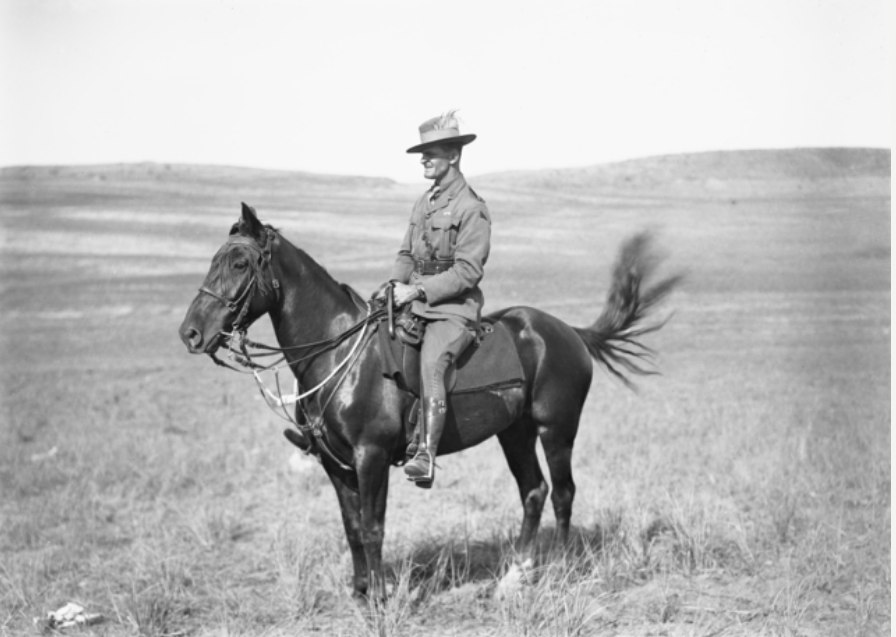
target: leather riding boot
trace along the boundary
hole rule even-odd
[[[434,479],[435,469],[435,458],[437,454],[438,444],[444,428],[447,410],[446,401],[437,399],[427,398],[424,405],[423,423],[421,423],[420,442],[415,456],[405,465],[404,470],[409,480],[413,481],[415,485],[424,488],[431,488]]]

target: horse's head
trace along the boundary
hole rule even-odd
[[[231,229],[229,238],[213,257],[208,273],[202,286],[191,304],[179,329],[179,335],[191,353],[213,354],[232,333],[244,331],[258,318],[270,310],[279,293],[279,283],[274,277],[271,265],[271,251],[278,234],[272,229],[262,224],[251,207],[243,203],[241,218]]]

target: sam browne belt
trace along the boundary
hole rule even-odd
[[[455,263],[454,259],[442,259],[430,260],[416,259],[414,270],[417,274],[424,275],[433,275],[441,273],[451,268]]]

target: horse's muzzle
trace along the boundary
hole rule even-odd
[[[201,331],[193,326],[184,324],[180,327],[179,332],[181,339],[186,346],[189,352],[193,354],[203,354],[214,353],[218,348],[220,340],[220,334],[217,334],[206,342]]]
[[[203,340],[202,335],[198,330],[190,326],[181,326],[179,332],[181,339],[191,353],[201,353],[201,349]]]

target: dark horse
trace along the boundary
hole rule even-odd
[[[336,282],[313,258],[284,239],[275,229],[260,222],[252,208],[243,203],[242,215],[213,259],[204,284],[189,307],[179,333],[191,353],[214,355],[219,348],[231,343],[265,312],[270,316],[279,346],[301,389],[319,388],[317,400],[301,400],[295,415],[301,421],[311,412],[341,454],[320,453],[320,460],[336,490],[353,559],[355,595],[382,597],[385,591],[381,558],[390,465],[403,456],[407,440],[402,422],[414,399],[383,374],[379,339],[358,337],[360,325],[370,329],[370,305],[351,289]],[[528,307],[506,308],[487,317],[508,327],[526,378],[521,386],[493,389],[501,408],[473,419],[450,418],[439,454],[453,453],[497,435],[518,487],[524,513],[518,544],[522,556],[530,556],[549,489],[536,456],[536,439],[541,439],[553,488],[551,499],[556,519],[556,540],[566,543],[575,488],[571,472],[571,455],[581,413],[592,380],[592,356],[628,384],[624,372],[651,373],[639,363],[651,354],[636,338],[663,325],[643,326],[644,314],[673,288],[678,277],[665,278],[648,289],[642,284],[657,264],[644,233],[629,240],[622,249],[604,311],[590,328],[574,328],[542,311]]]

